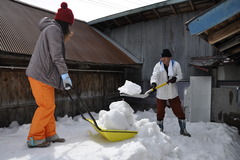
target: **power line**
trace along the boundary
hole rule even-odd
[[[105,1],[105,2],[101,0],[102,1],[96,0],[79,0],[82,2],[90,4],[97,6],[99,6],[110,9],[115,10],[120,10],[124,9],[118,6],[120,5],[114,5],[111,3],[109,3]]]
[[[136,8],[144,6],[155,3],[163,1],[161,0],[151,0],[150,4],[149,1],[150,0],[121,0],[121,4],[117,3],[117,1],[111,1],[111,2],[107,0],[79,0],[82,2],[92,4],[96,6],[99,6],[113,10],[121,11],[126,10],[133,9],[131,8]]]

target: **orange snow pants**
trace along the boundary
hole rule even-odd
[[[28,77],[32,91],[32,93],[38,106],[34,114],[30,128],[28,138],[29,141],[31,136],[34,140],[41,140],[54,135],[56,134],[56,124],[54,115],[55,107],[55,103],[54,88],[30,77]]]

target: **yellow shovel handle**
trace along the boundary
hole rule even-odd
[[[167,83],[166,81],[165,83],[161,84],[154,88],[156,89],[160,88],[168,84]]]
[[[164,83],[159,85],[154,88],[157,89],[158,89],[168,84],[167,83],[167,82]],[[147,94],[151,92],[153,92],[153,88],[149,89],[145,94]]]

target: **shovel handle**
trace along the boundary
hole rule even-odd
[[[67,87],[69,85],[71,90],[73,90],[74,93],[77,98],[77,102],[76,100],[75,102],[68,90],[64,90],[68,93],[68,95],[72,101],[76,106],[79,112],[83,119],[89,122],[84,116],[81,112],[80,107],[78,103],[79,100],[82,104],[83,106],[83,107],[85,110],[89,115],[94,123],[95,127],[99,130],[101,131],[102,129],[98,126],[96,121],[93,116],[87,108],[88,108],[81,98],[76,91],[72,86],[68,84],[67,83]]]
[[[167,82],[164,83],[159,85],[154,88],[157,89],[158,89],[168,84],[167,83]],[[147,94],[148,94],[154,91],[152,87],[150,90],[149,88],[149,90],[144,93]]]
[[[158,89],[168,84],[167,83],[166,81],[165,83],[161,84],[156,87],[156,89]]]

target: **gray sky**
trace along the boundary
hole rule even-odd
[[[64,1],[68,3],[68,7],[72,10],[74,15],[76,19],[82,20],[87,22],[110,15],[132,9],[137,8],[151,4],[157,3],[166,0],[18,0],[44,9],[45,9],[56,12],[59,7],[60,9],[60,4]]]

